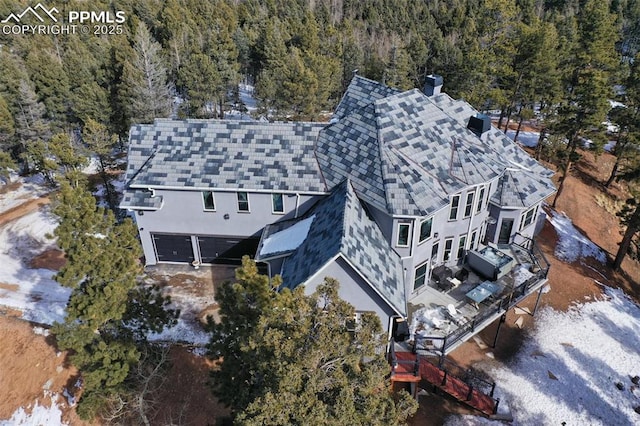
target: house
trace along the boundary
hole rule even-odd
[[[548,266],[532,241],[543,201],[556,190],[550,179],[553,173],[538,163],[467,103],[441,93],[442,78],[429,76],[424,92],[416,89],[403,92],[355,75],[329,123],[275,123],[222,120],[157,120],[151,124],[131,127],[126,190],[121,206],[135,213],[147,265],[165,262],[205,264],[237,260],[245,253],[268,265],[271,274],[280,274],[288,287],[303,285],[310,293],[328,275],[341,281],[341,296],[362,311],[375,311],[386,325],[395,317],[407,317],[416,306],[456,306],[467,324],[446,347],[447,352],[545,283]],[[487,291],[493,296],[484,301]]]

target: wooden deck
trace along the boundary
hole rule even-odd
[[[420,382],[423,388],[430,386],[437,388],[461,402],[479,411],[488,416],[494,415],[497,407],[497,401],[491,397],[474,388],[459,378],[451,375],[431,363],[426,359],[410,352],[395,352],[395,366],[392,372],[391,378],[392,382]],[[419,363],[418,370],[418,375],[414,374],[414,366],[417,361]]]

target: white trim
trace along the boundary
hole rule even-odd
[[[285,198],[285,194],[278,192],[277,193],[273,193],[271,194],[272,214],[281,215],[287,214],[286,213]],[[282,204],[282,211],[275,211],[275,207],[274,198],[272,198],[276,195],[280,195],[281,196]]]
[[[305,285],[305,286],[311,281],[317,277],[329,264],[337,259],[340,255],[340,252],[332,257],[322,266],[313,274],[307,278],[308,279],[299,285]],[[282,275],[283,282],[286,282],[286,276]],[[284,262],[283,264],[283,269],[284,267]]]
[[[475,207],[474,202],[476,198],[475,195],[475,191],[468,191],[465,198],[465,203],[463,213],[463,219],[469,218],[473,216],[475,212]],[[470,211],[468,215],[466,213],[467,207],[469,207],[469,196],[471,196],[471,202]]]
[[[237,205],[237,213],[250,213],[251,211],[250,207],[249,192],[245,191],[236,191],[236,196],[237,202],[236,207]],[[246,196],[247,210],[241,210],[240,207],[240,200],[239,194],[242,193],[246,194]]]
[[[175,190],[180,191],[206,191],[231,192],[231,193],[240,191],[244,192],[265,193],[273,193],[273,189],[263,189],[241,188],[240,187],[234,188],[206,187],[195,186],[191,187],[180,187],[156,185],[151,186],[138,184],[131,184],[128,188],[139,189]],[[331,192],[308,191],[292,190],[278,190],[279,193],[295,195],[295,194],[308,195],[329,195]]]
[[[208,212],[215,212],[216,210],[216,205],[217,205],[213,191],[201,191],[200,193],[203,206],[203,211]],[[213,205],[213,209],[210,209],[206,207],[204,192],[208,192],[211,194]]]
[[[448,262],[452,260],[452,254],[454,245],[453,245],[455,238],[455,236],[451,236],[453,237],[448,237],[444,238],[443,243],[443,254],[442,261],[444,262]],[[451,245],[448,259],[445,259],[446,247],[446,243],[447,241],[451,241]]]
[[[428,285],[429,276],[431,259],[429,257],[428,259],[421,263],[417,266],[414,269],[414,273],[411,292],[412,294],[423,288],[423,287]],[[416,290],[415,284],[417,276],[417,270],[425,265],[426,267],[424,277],[425,280],[423,284],[417,289]]]
[[[129,211],[140,211],[138,210],[147,211],[157,211],[161,209],[162,205],[158,208],[152,208],[135,206],[122,205],[122,204],[118,206],[121,209],[126,209]]]
[[[395,247],[407,248],[411,246],[411,223],[405,223],[398,223],[396,229]],[[409,227],[409,230],[407,234],[407,244],[399,244],[400,228],[401,226],[405,226]]]
[[[433,222],[434,216],[431,216],[430,218],[420,221],[420,225],[418,228],[418,245],[420,245],[426,242],[433,237]],[[423,223],[428,222],[426,221],[431,221],[431,227],[430,231],[429,236],[424,239],[425,240],[420,240],[421,232]]]
[[[459,194],[454,194],[456,195],[452,195],[450,200],[449,203],[448,215],[447,216],[449,222],[452,222],[457,220],[460,212],[460,201],[461,195]],[[453,208],[453,201],[457,196],[458,202],[455,208],[456,208],[456,213],[454,218],[451,217],[452,212]]]

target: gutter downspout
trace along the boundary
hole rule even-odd
[[[298,193],[296,193],[296,199],[295,214],[294,218],[297,218],[298,216],[299,210],[300,198],[300,194]]]

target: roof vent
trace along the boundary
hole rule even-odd
[[[431,74],[426,77],[424,89],[424,93],[428,96],[432,96],[440,94],[443,84],[443,77],[438,75]]]
[[[470,117],[467,128],[472,131],[479,136],[483,134],[488,131],[491,127],[491,121],[489,116],[482,114],[478,114],[475,116]]]

